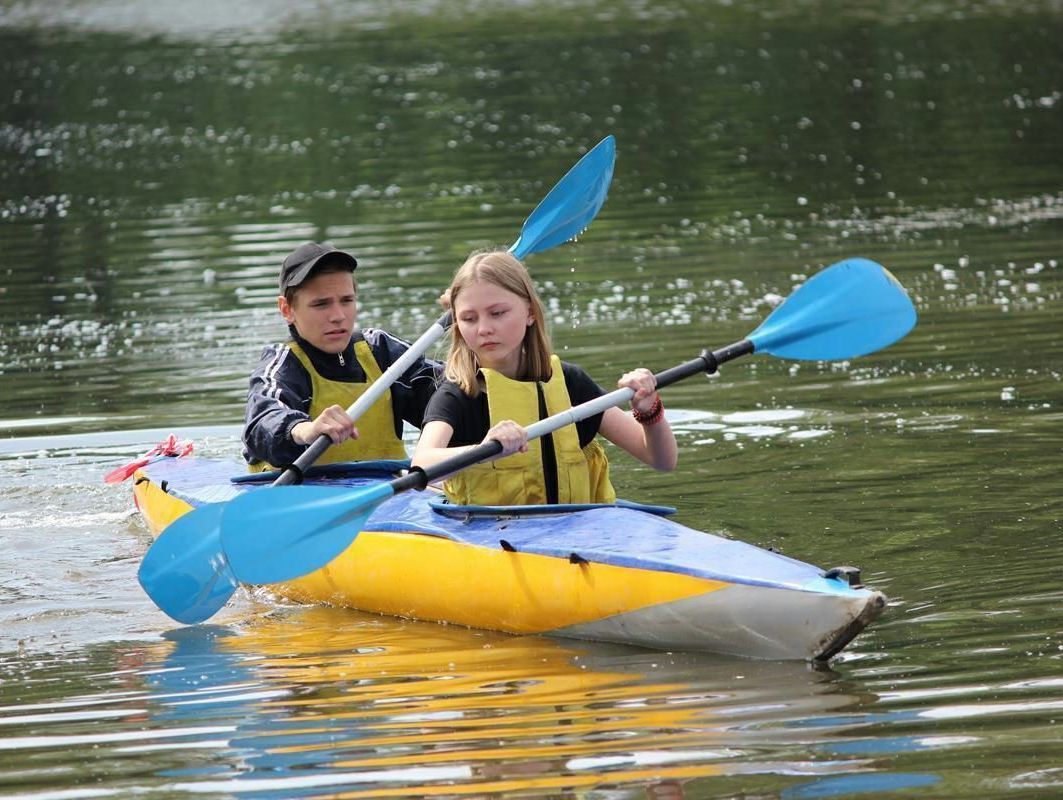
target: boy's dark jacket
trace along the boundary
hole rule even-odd
[[[289,433],[297,423],[309,420],[311,379],[303,365],[284,343],[265,347],[250,380],[243,437],[245,460],[249,463],[261,461],[277,465],[291,464],[305,451],[306,446],[295,444]],[[364,384],[366,377],[354,354],[354,342],[361,338],[368,344],[381,370],[385,370],[408,349],[409,344],[382,330],[369,328],[357,331],[345,350],[339,354],[327,354],[310,344],[290,328],[291,337],[301,346],[321,376],[334,381]],[[422,425],[424,414],[442,368],[439,362],[421,357],[390,387],[396,436],[401,438],[404,420],[419,429]]]

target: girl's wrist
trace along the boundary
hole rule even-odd
[[[664,418],[663,404],[658,394],[654,404],[649,411],[642,412],[635,408],[632,409],[632,414],[635,420],[640,424],[644,426],[651,426],[660,422]]]

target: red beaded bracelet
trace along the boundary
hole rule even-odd
[[[656,424],[663,419],[663,404],[659,396],[658,396],[653,407],[647,412],[640,412],[636,409],[632,408],[632,414],[635,420],[644,426],[651,426]]]

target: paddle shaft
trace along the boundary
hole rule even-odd
[[[395,494],[411,489],[424,489],[430,482],[462,470],[477,463],[488,460],[502,451],[502,444],[492,439],[427,468],[415,467],[405,475],[393,480],[389,484]],[[621,388],[539,421],[527,427],[528,440],[539,438],[570,424],[586,419],[630,400],[635,391],[629,388]],[[699,373],[713,374],[720,364],[754,352],[754,345],[747,338],[714,351],[705,351],[696,358],[655,374],[657,389],[663,388]]]

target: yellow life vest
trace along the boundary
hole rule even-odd
[[[359,437],[329,447],[315,463],[321,464],[348,461],[383,459],[404,459],[408,458],[403,442],[396,436],[390,390],[371,406],[356,422]],[[362,338],[354,342],[354,353],[366,376],[366,383],[350,383],[326,379],[314,368],[309,357],[297,342],[289,342],[288,346],[307,371],[311,379],[311,400],[308,413],[312,421],[329,406],[338,405],[346,409],[360,397],[373,382],[380,379],[382,372],[368,344]],[[257,462],[248,467],[251,472],[269,471],[278,468],[264,462]]]
[[[527,453],[518,453],[487,463],[472,466],[446,480],[444,488],[451,502],[459,504],[486,505],[521,505],[548,503],[541,438],[529,442]],[[552,433],[557,473],[558,503],[615,503],[616,495],[610,480],[608,462],[603,446],[595,439],[585,448],[580,448],[577,427],[573,423]],[[571,407],[560,360],[556,355],[551,357],[552,376],[547,382],[512,380],[491,369],[480,369],[485,384],[491,427],[506,418],[526,427],[540,419],[539,392],[544,397],[547,415],[553,415]]]

